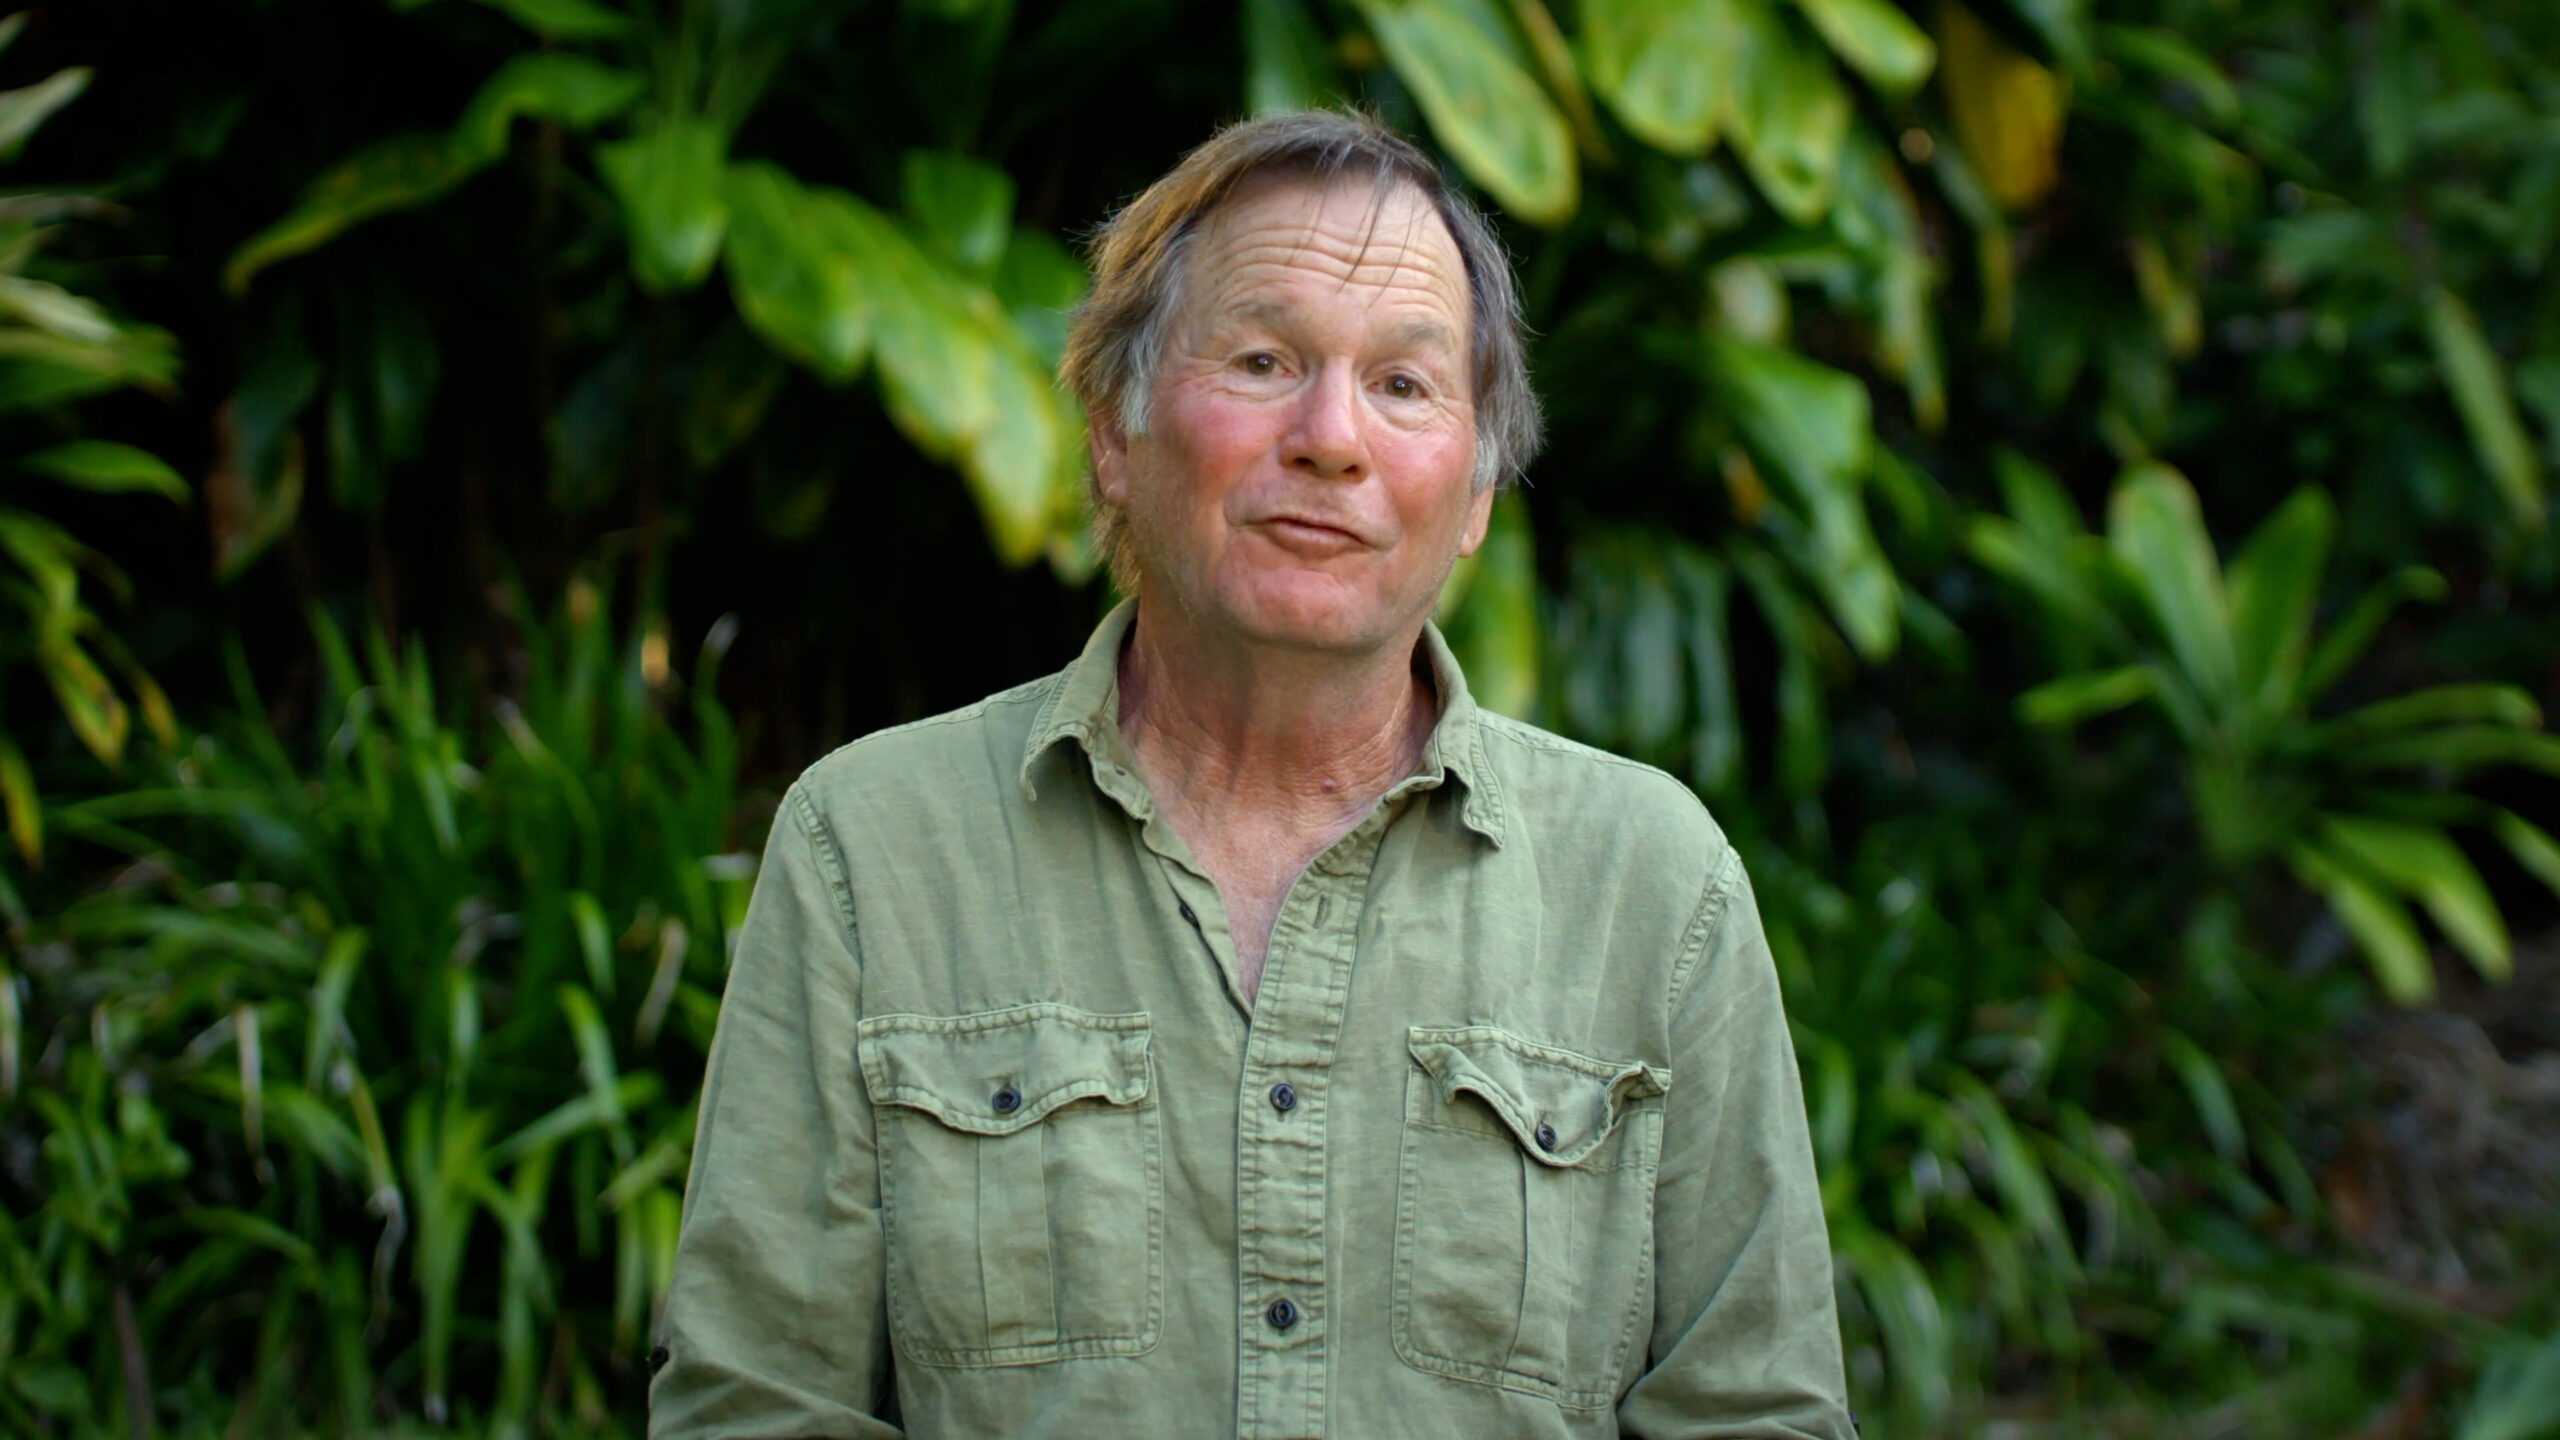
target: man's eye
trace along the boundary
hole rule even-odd
[[[1277,370],[1277,358],[1268,352],[1256,352],[1245,357],[1241,363],[1243,368],[1250,374],[1258,376],[1270,375]]]
[[[1388,393],[1396,398],[1415,398],[1421,394],[1421,387],[1412,377],[1404,375],[1395,375],[1388,379],[1385,386]]]

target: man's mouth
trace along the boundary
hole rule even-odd
[[[1289,548],[1308,549],[1346,549],[1366,546],[1367,542],[1357,532],[1320,520],[1296,515],[1275,515],[1259,520],[1254,526],[1275,541]]]

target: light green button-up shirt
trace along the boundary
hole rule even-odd
[[[658,1440],[698,1437],[1344,1437],[1849,1437],[1830,1262],[1799,1088],[1770,957],[1738,858],[1693,795],[1665,774],[1478,710],[1437,632],[1423,639],[1443,707],[1420,768],[1294,882],[1272,933],[1255,1003],[1244,1000],[1218,894],[1158,810],[1117,727],[1117,657],[1133,613],[1123,605],[1067,670],[957,712],[868,736],[812,766],[785,796],[737,949],[709,1065],[651,1412]]]

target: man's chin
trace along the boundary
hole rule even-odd
[[[1368,651],[1393,638],[1397,619],[1373,598],[1326,586],[1263,587],[1243,594],[1225,596],[1215,619],[1230,629],[1237,638],[1259,645],[1284,649],[1352,654]]]

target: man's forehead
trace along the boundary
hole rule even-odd
[[[1359,176],[1274,175],[1251,178],[1204,218],[1202,241],[1188,257],[1192,280],[1213,291],[1230,282],[1249,282],[1271,266],[1347,284],[1426,288],[1464,305],[1464,258],[1436,207],[1411,184]]]

